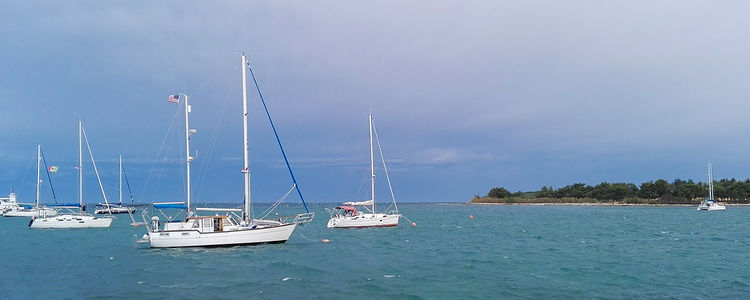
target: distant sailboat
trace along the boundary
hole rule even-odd
[[[109,217],[97,217],[85,213],[85,206],[83,200],[83,175],[82,140],[86,136],[80,120],[78,124],[79,138],[79,162],[78,166],[79,184],[79,203],[75,204],[59,204],[54,206],[60,207],[69,211],[69,213],[55,216],[50,216],[33,218],[29,226],[36,229],[48,229],[53,228],[57,229],[70,228],[101,228],[110,226],[113,218]],[[86,137],[86,143],[88,151],[105,203],[108,203],[106,195],[103,188],[90,146]],[[79,212],[74,212],[76,207]]]
[[[135,212],[136,208],[132,206],[123,206],[122,198],[123,186],[123,176],[124,172],[122,160],[122,154],[119,157],[119,203],[115,204],[100,203],[96,205],[97,207],[94,212],[94,214],[131,214]],[[130,187],[128,183],[128,188],[131,195],[131,204],[133,204],[132,191],[130,191]]]
[[[716,210],[725,210],[726,208],[724,204],[714,200],[714,195],[713,180],[711,163],[708,163],[709,188],[709,197],[701,202],[697,210],[715,211]]]
[[[365,201],[351,202],[344,202],[342,206],[337,206],[335,210],[331,212],[331,217],[327,224],[327,228],[354,228],[377,227],[393,227],[398,225],[399,219],[402,215],[398,211],[387,170],[378,138],[378,148],[380,151],[380,156],[382,160],[392,199],[395,210],[387,213],[376,213],[375,206],[375,182],[374,159],[373,133],[374,127],[372,113],[369,113],[370,142],[370,164],[371,186],[371,198]],[[357,205],[369,210],[369,212],[358,211],[356,207]]]
[[[57,210],[40,205],[40,195],[41,173],[40,171],[43,158],[42,154],[41,145],[37,145],[37,171],[36,194],[36,201],[34,204],[20,203],[16,202],[16,194],[13,192],[9,195],[7,203],[3,203],[3,207],[2,215],[5,217],[31,217],[50,216],[54,216],[57,214]]]
[[[147,227],[147,233],[137,242],[147,244],[152,248],[226,246],[271,243],[283,243],[287,241],[299,223],[311,222],[315,213],[306,213],[298,214],[290,221],[291,217],[272,219],[253,219],[250,210],[250,175],[248,155],[249,148],[248,139],[248,118],[246,92],[246,76],[247,62],[244,53],[241,57],[242,78],[243,134],[243,146],[244,166],[242,170],[244,178],[244,209],[234,208],[199,208],[191,209],[190,172],[190,162],[195,158],[190,156],[190,135],[195,133],[196,129],[189,129],[189,115],[191,111],[187,95],[182,94],[170,96],[168,101],[177,103],[184,98],[185,112],[186,180],[186,202],[162,202],[153,204],[154,209],[175,209],[184,210],[187,216],[181,221],[172,219],[162,224],[158,216],[153,216],[150,220],[150,225],[146,217],[146,212],[142,213]],[[196,216],[196,211],[216,212],[213,216]],[[294,183],[291,191],[298,188],[294,179]],[[219,216],[218,212],[227,213]],[[242,216],[236,216],[241,212]]]

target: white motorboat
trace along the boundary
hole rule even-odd
[[[243,208],[191,208],[190,173],[190,162],[195,159],[190,154],[190,135],[196,133],[196,129],[189,129],[189,115],[191,108],[188,102],[188,96],[184,94],[172,95],[168,98],[169,102],[178,103],[184,99],[185,111],[186,179],[186,202],[168,202],[154,203],[153,208],[162,212],[167,209],[177,209],[181,212],[185,211],[185,219],[173,217],[162,223],[157,215],[147,219],[147,211],[142,212],[144,223],[147,227],[147,233],[137,242],[147,244],[152,248],[226,246],[271,243],[283,243],[288,240],[298,224],[312,221],[314,214],[309,212],[293,216],[270,219],[262,219],[286,197],[276,202],[263,217],[255,219],[251,217],[250,176],[248,154],[249,147],[248,140],[248,120],[246,88],[246,72],[249,68],[244,53],[241,58],[242,77],[243,135],[243,149],[244,167],[242,171],[244,178],[244,201]],[[302,197],[288,162],[284,153],[284,158],[292,178],[293,184],[287,195],[296,189],[303,203]],[[199,211],[214,212],[214,216],[197,216]],[[275,128],[266,107],[266,112],[276,135]],[[265,107],[265,102],[258,88],[260,97]],[[283,148],[276,134],[283,155]]]
[[[36,199],[35,204],[23,203],[18,203],[16,200],[16,194],[12,191],[7,200],[7,202],[0,203],[0,211],[4,217],[30,217],[51,216],[55,216],[58,210],[40,205],[40,196],[41,174],[40,170],[43,157],[41,145],[37,145],[37,164]]]
[[[75,204],[59,204],[54,206],[67,210],[67,214],[60,214],[56,216],[44,216],[33,218],[29,226],[35,229],[53,229],[76,228],[105,228],[111,225],[113,218],[109,217],[96,217],[85,213],[85,206],[83,200],[83,174],[82,151],[82,141],[85,137],[88,152],[95,172],[104,201],[108,203],[94,158],[87,138],[80,120],[78,124],[79,138],[79,162],[77,167],[79,175],[79,203]]]
[[[0,198],[0,215],[1,215],[10,210],[17,209],[19,205],[17,202],[17,197],[14,191],[12,189],[11,192],[8,197],[2,198]]]
[[[327,224],[327,228],[355,228],[378,227],[393,227],[398,225],[401,215],[398,211],[394,195],[388,174],[386,165],[374,125],[372,113],[369,114],[370,144],[370,158],[371,198],[370,200],[354,202],[344,202],[342,206],[338,206],[331,212],[331,216]],[[392,199],[392,206],[394,210],[384,213],[376,213],[375,204],[375,181],[374,158],[373,131],[377,140],[380,157],[382,161]],[[366,211],[357,210],[356,206],[363,207]]]
[[[714,191],[713,184],[712,167],[710,163],[708,164],[709,184],[709,197],[701,202],[697,209],[698,210],[714,211],[719,210],[725,210],[726,206],[722,203],[714,201]]]

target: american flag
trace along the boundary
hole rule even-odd
[[[169,95],[168,100],[166,101],[179,104],[179,95],[176,95],[172,94],[174,95]]]

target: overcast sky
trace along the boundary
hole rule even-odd
[[[129,181],[139,202],[183,200],[184,178],[181,166],[183,121],[179,106],[165,101],[169,93],[185,93],[191,96],[194,150],[199,152],[193,168],[194,200],[205,202],[240,202],[242,193],[240,52],[247,52],[307,201],[366,200],[369,163],[367,113],[372,110],[399,201],[465,201],[498,185],[513,191],[583,182],[642,182],[660,178],[706,180],[706,162],[713,162],[715,178],[748,178],[750,167],[750,83],[749,3],[745,1],[159,1],[8,1],[0,3],[0,141],[0,195],[14,187],[25,202],[34,200],[35,146],[41,143],[49,164],[61,166],[52,179],[59,199],[76,199],[77,120],[82,118],[109,197],[116,198],[117,155],[124,155]],[[251,160],[254,200],[275,201],[292,185],[254,89],[250,82]],[[86,202],[100,202],[90,165],[85,165]],[[379,174],[377,199],[386,200],[385,177]]]

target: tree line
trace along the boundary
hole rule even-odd
[[[708,183],[677,179],[670,183],[662,178],[654,181],[643,182],[639,185],[631,183],[615,183],[603,182],[593,186],[582,183],[575,183],[556,189],[551,186],[544,186],[538,191],[512,193],[503,187],[492,188],[486,196],[490,198],[555,198],[592,199],[603,202],[610,201],[621,201],[631,199],[644,199],[659,203],[692,203],[708,197]],[[723,179],[714,182],[714,195],[716,200],[739,203],[750,202],[750,179],[739,180],[733,179]]]

